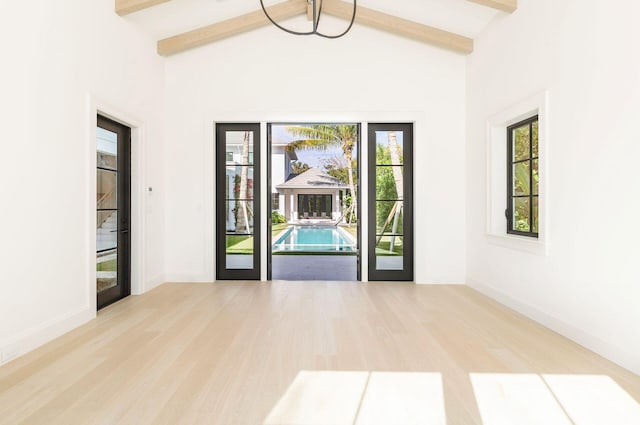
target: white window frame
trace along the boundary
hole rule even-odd
[[[487,213],[486,236],[489,243],[507,248],[513,249],[540,255],[547,255],[548,250],[549,208],[548,145],[549,141],[548,132],[548,92],[544,91],[515,104],[492,116],[487,120],[486,129],[487,187],[486,196]],[[531,117],[538,114],[539,136],[539,208],[538,217],[539,223],[538,238],[516,235],[507,233],[507,220],[505,215],[507,194],[507,127]]]

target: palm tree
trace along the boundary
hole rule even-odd
[[[391,164],[401,164],[399,146],[397,143],[397,136],[395,131],[390,131],[388,134],[388,142],[391,160]],[[396,201],[392,230],[392,235],[390,239],[390,245],[389,250],[393,253],[395,242],[395,236],[397,229],[399,218],[403,212],[403,206],[400,201]],[[402,172],[399,167],[392,167],[398,199],[403,200],[403,177]]]
[[[315,150],[322,151],[334,146],[338,146],[342,149],[347,163],[348,175],[348,183],[352,201],[348,216],[348,222],[351,223],[352,212],[357,212],[357,198],[353,179],[352,158],[357,140],[357,126],[353,125],[317,124],[305,126],[291,126],[287,127],[287,131],[296,137],[300,138],[289,143],[286,149],[291,151],[300,150]]]
[[[239,200],[237,204],[240,209],[240,214],[236,228],[244,229],[245,233],[251,233],[249,226],[249,218],[250,214],[248,208],[247,202],[249,181],[248,176],[248,167],[242,165],[241,170],[241,175],[239,193]],[[246,131],[245,130],[243,139],[242,164],[248,164],[249,156],[249,142],[250,132]]]

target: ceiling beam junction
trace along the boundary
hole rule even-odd
[[[115,0],[115,11],[118,15],[122,16],[136,12],[145,9],[167,2],[172,0]]]
[[[513,13],[517,8],[517,0],[467,0],[469,1],[489,7],[508,13]]]

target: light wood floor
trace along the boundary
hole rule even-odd
[[[301,371],[348,371],[433,372],[441,376],[447,424],[489,424],[470,374],[589,376],[609,376],[634,404],[640,400],[640,378],[566,339],[463,286],[426,286],[409,284],[303,283],[260,283],[165,284],[144,295],[126,299],[101,311],[97,319],[21,358],[0,367],[0,423],[58,424],[149,424],[262,424]],[[524,418],[517,425],[529,422]]]

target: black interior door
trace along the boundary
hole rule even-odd
[[[96,211],[97,216],[96,241],[97,308],[99,309],[130,295],[130,255],[131,169],[131,128],[104,117],[97,116],[97,188]]]
[[[216,279],[221,280],[233,279],[248,280],[260,280],[260,274],[260,155],[260,124],[229,123],[216,125],[216,249]]]

